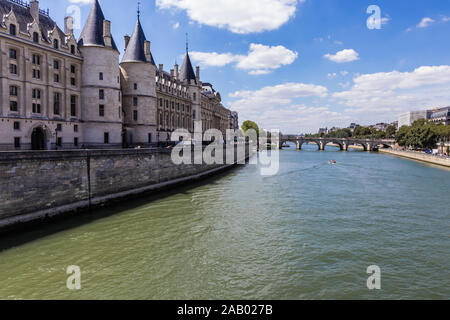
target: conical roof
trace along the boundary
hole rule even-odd
[[[78,44],[79,46],[94,45],[105,46],[103,30],[103,23],[105,19],[104,15],[98,0],[94,0],[94,2],[89,15],[82,32]],[[113,38],[111,40],[113,49],[118,50],[115,42]]]
[[[146,40],[145,33],[144,33],[139,17],[138,19],[134,31],[126,49],[123,57],[122,62],[149,62],[155,65],[153,57],[150,52],[150,61],[147,60],[145,53],[144,45]]]
[[[186,52],[186,55],[182,66],[180,72],[180,79],[184,81],[187,80],[189,81],[192,80],[196,81],[196,76],[194,71],[192,65],[188,52]]]

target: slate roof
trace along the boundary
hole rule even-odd
[[[103,27],[103,22],[105,19],[104,15],[98,0],[95,0],[92,6],[91,10],[80,37],[78,44],[79,46],[90,45],[94,45],[105,46],[104,40]],[[113,38],[111,40],[113,49],[119,51]]]
[[[136,24],[135,29],[126,49],[123,57],[122,62],[149,62],[155,66],[155,63],[152,55],[150,52],[150,61],[147,61],[144,48],[144,44],[146,40],[145,34],[139,19],[138,19]]]
[[[196,83],[196,76],[193,69],[191,61],[189,55],[188,51],[187,53],[180,71],[180,79],[183,80],[194,80]]]
[[[26,26],[31,23],[35,20],[31,15],[29,8],[23,5],[18,4],[7,0],[0,0],[0,17],[2,17],[10,12],[12,7],[17,19],[18,23],[18,31],[25,33],[29,32],[28,31]],[[55,26],[59,35],[60,43],[65,43],[65,34],[48,15],[45,15],[40,12],[39,17],[39,25],[41,32],[42,37],[45,41],[49,42],[48,32],[53,30]]]

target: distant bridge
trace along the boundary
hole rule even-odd
[[[380,147],[386,148],[390,148],[394,146],[396,142],[392,139],[365,139],[343,138],[319,138],[307,137],[292,135],[280,135],[280,150],[287,142],[291,142],[296,144],[297,150],[301,150],[304,143],[313,143],[317,144],[320,151],[324,151],[326,146],[329,144],[339,145],[341,151],[347,151],[352,146],[358,146],[362,147],[366,151],[373,151]]]

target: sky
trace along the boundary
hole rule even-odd
[[[251,119],[267,130],[278,129],[287,134],[314,133],[323,127],[348,127],[352,122],[367,125],[398,120],[399,115],[408,111],[450,106],[450,1],[446,0],[368,0],[141,0],[141,21],[157,65],[162,63],[168,72],[177,61],[181,65],[186,48],[186,33],[188,33],[190,55],[194,64],[201,66],[201,81],[212,83],[221,96],[226,107],[239,112],[240,122]],[[132,33],[136,22],[138,0],[99,0],[106,18],[112,21],[113,37],[123,53],[124,35]],[[79,11],[82,28],[90,10],[92,0],[40,0],[40,8],[50,8],[50,15],[62,29],[65,16]],[[82,30],[76,27],[75,36],[79,36]]]

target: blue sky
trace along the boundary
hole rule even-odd
[[[176,61],[181,64],[185,46],[185,34],[189,33],[190,52],[195,64],[201,66],[201,81],[212,82],[221,95],[224,105],[239,112],[241,121],[251,119],[267,129],[278,129],[286,133],[301,133],[316,132],[319,127],[332,126],[347,127],[352,121],[365,125],[396,120],[403,111],[450,106],[450,2],[446,0],[423,1],[393,0],[244,0],[141,0],[141,20],[148,39],[152,41],[152,52],[157,64],[163,63],[168,71]],[[132,32],[136,19],[137,1],[100,0],[106,18],[112,21],[112,31],[120,50],[123,51],[123,35]],[[40,0],[41,8],[50,8],[51,15],[61,27],[69,5],[77,5],[81,10],[81,19],[83,24],[91,7],[90,0]],[[371,4],[380,7],[381,29],[368,29],[367,22],[370,16],[366,10]],[[81,30],[75,31],[77,37]]]

